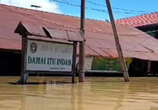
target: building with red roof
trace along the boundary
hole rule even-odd
[[[138,16],[127,18],[117,20],[116,22],[120,24],[125,24],[138,28],[138,29],[143,31],[154,37],[158,39],[158,12],[153,12],[155,13],[146,14]]]
[[[1,68],[0,73],[20,73],[21,40],[20,36],[14,32],[19,22],[23,23],[31,32],[39,35],[43,35],[45,34],[42,29],[44,27],[50,31],[51,29],[52,37],[60,40],[64,40],[69,38],[74,40],[77,39],[78,34],[80,31],[80,18],[51,13],[20,8],[14,7],[12,6],[0,5],[0,16],[1,14],[0,21],[0,64]],[[110,71],[115,69],[121,71],[117,59],[118,57],[115,45],[111,24],[107,22],[103,21],[91,20],[87,19],[85,23],[85,31],[86,45],[85,49],[87,70],[106,70]],[[130,63],[133,62],[138,65],[133,67],[137,69],[139,73],[146,72],[147,65],[147,61],[158,62],[158,40],[155,39],[137,29],[127,25],[117,24],[117,28],[122,49],[125,57],[128,64],[132,64]],[[64,33],[69,32],[69,37]]]

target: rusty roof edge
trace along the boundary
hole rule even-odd
[[[84,41],[84,40],[81,35],[80,32],[81,31],[77,31],[67,30],[54,28],[49,28],[46,26],[45,26],[42,28],[46,30],[44,30],[46,33],[48,37],[49,35],[49,38],[56,39],[66,40],[72,42],[76,42],[79,41],[77,42],[83,41]],[[52,33],[53,34],[51,31],[51,30],[55,30],[62,31],[66,33],[67,39],[54,37],[53,37]],[[74,40],[70,38],[70,36],[68,32],[69,32],[79,33],[80,37],[80,41],[78,38],[78,40]]]
[[[20,22],[19,23],[16,28],[14,32],[15,33],[17,33],[21,35],[31,35],[31,34],[26,28],[23,24],[24,23]]]
[[[68,38],[68,39],[54,38],[53,37],[51,34],[51,33],[47,27],[48,26],[40,26],[42,29],[45,35],[41,35],[40,33],[29,32],[32,31],[28,29],[30,28],[26,25],[28,25],[26,22],[26,24],[22,22],[19,22],[19,23],[16,28],[14,32],[19,34],[23,36],[33,36],[45,38],[53,39],[56,40],[54,39],[59,40],[63,40],[71,42],[74,42],[74,40],[72,40]],[[75,40],[75,42],[78,41],[78,42],[83,41],[83,39],[81,40]],[[54,29],[57,30],[59,29]],[[63,29],[62,31],[64,31]],[[68,35],[67,37],[69,37]]]
[[[44,28],[46,27],[42,27],[43,32],[44,30],[45,35],[42,35],[38,33],[30,32],[29,33],[29,29],[26,28],[28,28],[25,23],[24,23],[20,21],[16,28],[14,32],[20,34],[20,35],[33,36],[43,37],[47,37],[50,38],[46,33]]]
[[[146,24],[135,26],[135,28],[142,28],[153,27],[158,26],[158,23],[148,23],[150,24]]]

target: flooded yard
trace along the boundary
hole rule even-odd
[[[35,82],[27,85],[15,85],[10,83],[18,81],[18,77],[0,77],[0,110],[158,110],[158,78],[151,77],[141,78],[142,77],[135,78],[130,78],[131,82],[127,83],[123,82],[123,78],[118,78],[96,77],[90,77],[86,78],[86,82],[82,83],[71,84],[71,78],[69,77],[30,77],[29,82]],[[41,82],[41,84],[36,84],[36,82]]]

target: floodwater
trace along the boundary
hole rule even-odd
[[[158,78],[149,77],[145,78],[130,78],[131,82],[127,83],[123,82],[123,78],[117,78],[95,77],[88,77],[84,83],[78,83],[74,84],[68,83],[72,79],[69,77],[31,77],[28,82],[34,82],[34,84],[22,85],[18,85],[10,84],[10,82],[16,82],[18,79],[18,77],[0,77],[0,110],[158,110]],[[35,84],[35,82],[48,82],[41,84]]]

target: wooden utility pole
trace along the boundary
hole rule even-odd
[[[73,42],[73,58],[72,71],[72,83],[75,83],[76,69],[76,60],[77,52],[76,54],[77,50],[77,42]]]
[[[80,42],[79,47],[79,82],[84,82],[85,76],[85,40],[81,41],[83,42]],[[81,16],[80,21],[81,19],[80,23],[81,21],[80,27],[80,31],[81,35],[83,38],[84,39],[85,39],[84,36],[85,38],[85,0],[81,0]]]
[[[112,12],[112,10],[111,5],[109,0],[105,0],[107,5],[108,11],[109,14],[112,27],[115,40],[115,43],[119,58],[120,63],[122,67],[123,71],[124,78],[125,82],[129,82],[129,78],[128,71],[125,61],[124,56],[123,58],[123,54],[119,40],[119,39],[116,27],[114,19]]]
[[[21,61],[21,77],[19,81],[16,83],[22,84],[26,84],[27,82],[28,77],[28,73],[26,73],[26,58],[27,44],[27,35],[22,35],[22,48]]]

